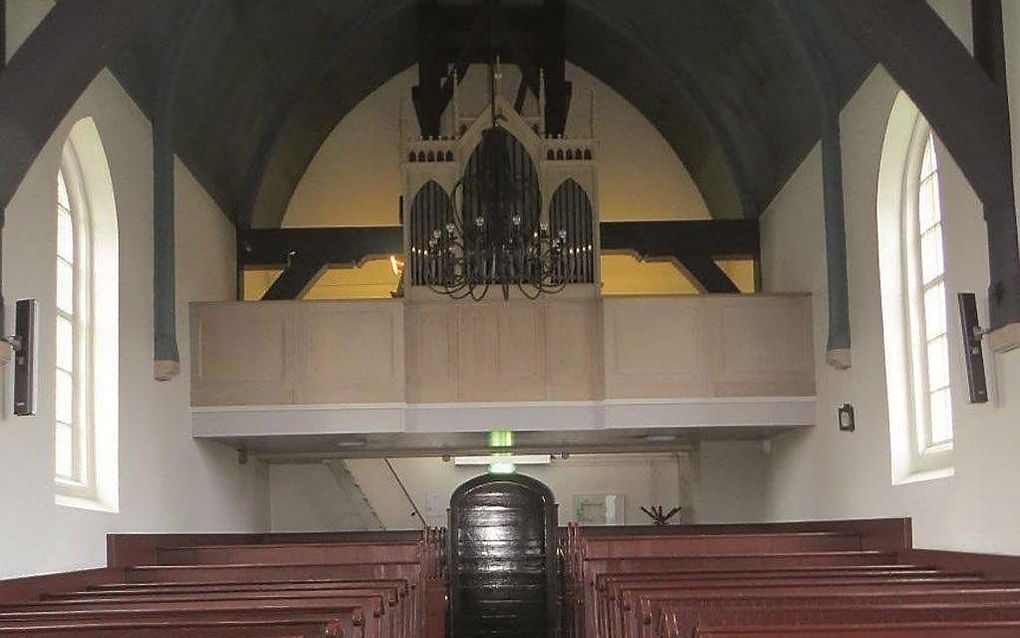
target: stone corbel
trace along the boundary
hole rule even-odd
[[[989,345],[994,352],[1001,354],[1020,349],[1020,322],[1013,322],[1001,328],[993,330],[989,334]]]

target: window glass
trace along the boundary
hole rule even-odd
[[[947,334],[947,313],[942,214],[940,202],[939,175],[933,136],[929,131],[924,139],[916,199],[916,209],[907,212],[915,216],[914,222],[905,226],[914,229],[914,236],[908,239],[908,253],[913,249],[920,264],[915,280],[907,282],[908,301],[912,306],[910,315],[921,324],[921,331],[910,331],[915,341],[912,348],[915,357],[919,359],[913,367],[918,377],[913,380],[916,399],[915,414],[920,415],[915,426],[915,437],[919,451],[924,455],[934,446],[944,446],[952,442],[953,436],[951,395],[949,372],[949,342]]]

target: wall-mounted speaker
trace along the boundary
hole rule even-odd
[[[988,393],[982,345],[982,339],[986,332],[980,325],[977,308],[976,297],[975,293],[958,293],[958,300],[962,330],[969,390],[969,400],[971,404],[988,402]]]
[[[38,396],[38,302],[34,299],[17,300],[16,309],[15,334],[7,339],[14,351],[14,414],[18,416],[31,416],[37,414]]]

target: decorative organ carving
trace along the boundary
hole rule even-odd
[[[496,108],[516,177],[527,185],[518,197],[522,221],[529,229],[547,226],[555,238],[561,229],[566,232],[565,246],[569,264],[561,276],[561,282],[568,284],[596,284],[599,280],[598,212],[594,96],[586,134],[582,137],[546,133],[543,106],[546,99],[544,78],[541,78],[537,104],[517,110],[502,93],[501,71],[497,76]],[[453,195],[457,181],[476,170],[483,135],[493,124],[491,110],[485,106],[473,117],[464,115],[464,92],[471,87],[454,80],[452,100],[442,120],[442,128],[439,136],[421,136],[406,102],[401,111],[402,158],[405,239],[410,287],[429,285],[428,270],[435,269],[422,259],[434,231],[453,221],[471,224],[482,211],[477,203],[477,194],[467,187],[462,194]],[[462,215],[464,219],[446,221],[453,215]]]

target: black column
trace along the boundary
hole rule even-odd
[[[1005,156],[1010,185],[1009,193],[1001,201],[985,202],[985,215],[988,239],[990,279],[988,294],[989,298],[991,328],[996,329],[1020,321],[1020,250],[1014,192],[1012,187],[1014,183],[1010,128],[1007,124],[999,147],[993,150]],[[1006,61],[1001,0],[972,0],[974,52],[975,59],[992,80],[1001,88],[1008,103]]]

